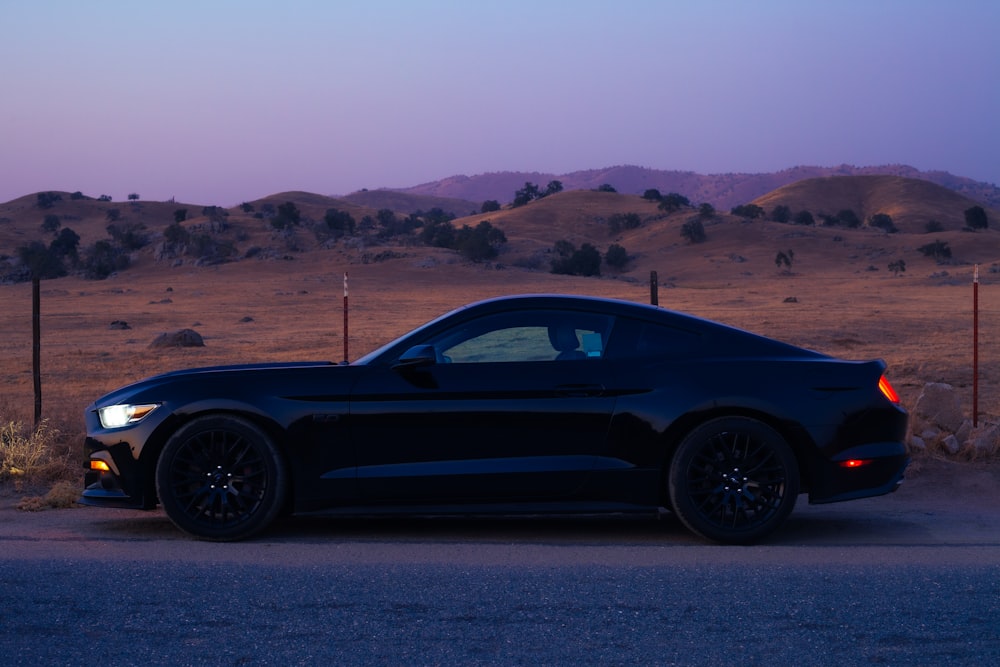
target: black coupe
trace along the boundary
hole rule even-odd
[[[881,495],[897,489],[908,461],[904,441],[908,417],[885,376],[883,361],[845,361],[689,315],[630,302],[574,296],[528,295],[492,299],[465,306],[430,322],[350,364],[304,362],[223,366],[165,373],[113,391],[87,407],[85,504],[148,509],[160,504],[179,529],[204,540],[236,540],[256,534],[284,512],[468,514],[673,512],[695,534],[721,543],[749,543],[768,535],[788,517],[801,491],[815,504]]]

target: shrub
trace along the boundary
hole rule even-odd
[[[48,462],[52,440],[58,436],[58,431],[48,429],[47,420],[42,420],[34,430],[27,429],[23,423],[16,421],[0,422],[0,480],[9,479],[23,480],[28,479],[41,467]]]

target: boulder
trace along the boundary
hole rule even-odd
[[[177,331],[163,333],[158,336],[150,343],[149,348],[154,349],[181,347],[204,347],[204,342],[202,336],[192,329],[182,329]]]
[[[965,420],[957,393],[951,385],[944,383],[928,383],[924,387],[916,402],[913,412],[916,419],[933,425],[950,433],[956,433],[961,427]]]

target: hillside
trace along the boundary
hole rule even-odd
[[[966,226],[964,211],[981,204],[945,187],[923,180],[880,175],[865,175],[806,179],[780,188],[752,201],[769,213],[778,205],[787,206],[792,212],[809,211],[818,219],[821,215],[835,215],[843,209],[851,210],[863,221],[878,213],[889,215],[900,232],[913,233],[924,233],[929,223],[935,222],[945,230],[961,230]],[[990,218],[1000,222],[1000,216],[993,210]]]
[[[814,226],[784,224],[761,219],[749,221],[720,211],[704,218],[694,206],[667,214],[654,202],[636,195],[588,190],[568,190],[536,200],[524,206],[459,217],[451,222],[454,228],[476,227],[485,221],[506,235],[492,266],[531,273],[550,271],[556,241],[566,241],[578,248],[590,243],[603,255],[613,243],[625,248],[630,260],[621,270],[604,266],[601,273],[630,281],[644,281],[654,269],[667,284],[735,282],[778,273],[777,252],[794,253],[796,270],[807,268],[813,274],[840,276],[887,270],[890,262],[904,261],[909,275],[940,276],[939,259],[955,264],[1000,262],[1000,213],[989,208],[990,228],[974,234],[964,230],[964,211],[976,202],[926,181],[888,176],[843,176],[807,180],[783,187],[753,201],[768,212],[781,203],[795,211],[808,210],[818,217]],[[117,211],[116,225],[138,229],[145,242],[142,247],[121,249],[128,254],[128,272],[247,261],[300,259],[311,253],[336,250],[351,263],[381,262],[388,268],[401,262],[429,267],[465,262],[455,250],[428,247],[419,240],[421,222],[411,217],[413,211],[440,208],[447,200],[378,190],[369,197],[333,198],[318,194],[292,191],[271,195],[225,211],[175,202],[106,202],[90,199],[72,199],[67,193],[43,210],[35,197],[24,197],[0,206],[0,261],[0,278],[23,280],[16,249],[34,240],[47,244],[52,237],[40,228],[45,216],[53,215],[80,236],[80,253],[85,259],[94,241],[108,238],[109,212]],[[820,224],[819,213],[834,214],[847,207],[863,219],[875,213],[889,213],[901,233],[891,234],[865,227],[855,229]],[[165,235],[179,210],[188,212],[182,224],[186,238],[174,242]],[[330,229],[324,217],[332,208],[349,217],[351,229]],[[706,236],[704,243],[691,243],[681,234],[686,224],[701,223]],[[933,242],[946,243],[951,258],[928,258],[919,248]],[[404,210],[396,210],[392,224],[377,219],[387,203],[392,196]],[[290,202],[299,214],[298,222],[278,223],[276,213]],[[928,220],[938,221],[941,230],[931,235],[925,233]],[[612,224],[628,215],[637,223],[626,226]]]
[[[709,203],[719,210],[727,211],[736,206],[747,203],[785,185],[805,179],[833,176],[866,175],[888,175],[928,181],[958,192],[985,206],[1000,209],[1000,188],[993,184],[979,182],[940,171],[923,172],[905,165],[893,165],[858,167],[850,165],[841,165],[833,167],[799,166],[773,173],[732,173],[705,175],[687,171],[667,171],[635,166],[621,166],[559,174],[532,172],[499,172],[468,176],[455,176],[398,190],[406,193],[467,200],[477,202],[494,199],[503,203],[512,201],[515,192],[528,181],[543,187],[552,180],[561,180],[566,190],[595,189],[607,183],[623,194],[641,194],[647,189],[655,188],[664,194],[672,192],[680,193],[696,203]]]

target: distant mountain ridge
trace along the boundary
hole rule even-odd
[[[557,174],[537,172],[492,172],[472,176],[458,175],[406,188],[393,188],[389,190],[405,193],[481,203],[489,199],[508,204],[527,181],[543,187],[553,180],[559,180],[567,190],[590,190],[607,184],[624,194],[640,194],[653,187],[664,194],[675,192],[686,196],[694,203],[711,203],[716,209],[728,211],[735,206],[747,203],[778,188],[800,180],[834,176],[884,175],[925,180],[948,188],[992,208],[1000,208],[1000,187],[941,171],[921,171],[908,165],[856,166],[843,164],[835,167],[798,166],[772,173],[731,173],[707,175],[689,171],[670,171],[627,165]]]

